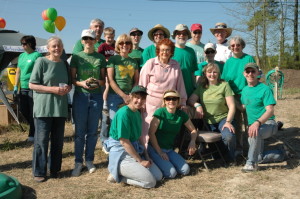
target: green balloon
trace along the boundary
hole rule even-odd
[[[55,25],[53,21],[51,20],[45,20],[43,24],[43,26],[46,31],[50,33],[55,33]]]
[[[49,19],[53,21],[55,21],[55,20],[57,17],[57,12],[55,8],[48,8],[46,13],[47,13],[48,20]]]

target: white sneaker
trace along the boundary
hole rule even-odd
[[[256,164],[247,164],[242,168],[242,172],[253,172],[258,171],[258,165]]]
[[[28,137],[27,141],[30,142],[34,142],[34,137]]]
[[[107,156],[109,153],[103,145],[102,150]]]
[[[86,161],[86,166],[89,172],[90,173],[91,173],[95,172],[96,168],[93,164],[93,162],[91,161]]]
[[[82,167],[82,163],[75,163],[75,168],[73,170],[71,175],[74,177],[78,177],[81,173]]]
[[[113,176],[112,174],[109,174],[107,178],[107,182],[112,183],[116,183],[116,181]]]

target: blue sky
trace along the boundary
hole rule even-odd
[[[79,39],[82,30],[88,28],[92,18],[101,18],[105,23],[106,27],[110,26],[116,29],[116,36],[124,33],[128,33],[132,27],[137,27],[145,32],[140,46],[144,48],[151,44],[148,38],[147,34],[150,29],[157,24],[161,24],[168,28],[172,32],[177,24],[182,23],[189,26],[194,23],[200,23],[203,27],[203,35],[201,40],[203,43],[212,42],[216,42],[209,29],[214,27],[215,23],[220,22],[225,22],[229,26],[233,26],[234,22],[234,18],[226,14],[226,9],[222,6],[230,6],[234,8],[235,4],[231,4],[213,3],[217,1],[190,2],[164,1],[134,0],[42,0],[0,0],[0,16],[6,20],[6,25],[5,29],[10,29],[19,31],[25,34],[29,34],[46,39],[53,35],[56,35],[62,38],[66,51],[71,52],[74,44]],[[66,19],[67,23],[64,29],[60,32],[56,29],[55,34],[48,33],[43,28],[43,20],[41,16],[42,11],[50,7],[57,8],[58,16],[62,16]],[[234,31],[232,35],[243,35]]]

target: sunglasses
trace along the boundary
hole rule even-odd
[[[153,36],[164,36],[164,34],[162,33],[154,33]]]
[[[27,45],[27,43],[21,43],[22,47],[23,46]]]
[[[193,34],[202,34],[202,31],[194,31]]]
[[[168,101],[176,101],[180,99],[177,97],[166,97],[165,100]]]
[[[141,36],[141,34],[139,33],[131,33],[130,36]]]
[[[257,73],[256,72],[255,70],[246,70],[245,72],[248,74],[252,73],[253,74]]]
[[[232,48],[236,47],[240,47],[242,45],[238,44],[232,44],[231,46]]]
[[[205,51],[205,54],[215,54],[216,51],[212,50],[209,50]]]
[[[177,32],[176,35],[181,35],[186,36],[189,35],[185,32]]]
[[[95,40],[95,39],[91,37],[85,36],[86,37],[82,37],[82,40],[86,41],[87,40]]]
[[[119,45],[123,46],[124,44],[127,45],[131,45],[133,43],[129,41],[125,41],[127,42],[119,42]]]

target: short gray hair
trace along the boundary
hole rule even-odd
[[[90,26],[95,23],[103,24],[102,25],[104,28],[105,24],[101,19],[97,18],[93,19],[92,19],[90,23]]]
[[[234,41],[240,44],[241,44],[242,48],[244,49],[246,45],[246,44],[243,38],[239,36],[235,36],[231,38],[230,38],[228,42],[228,47],[231,51],[231,46],[230,45],[231,41]]]

